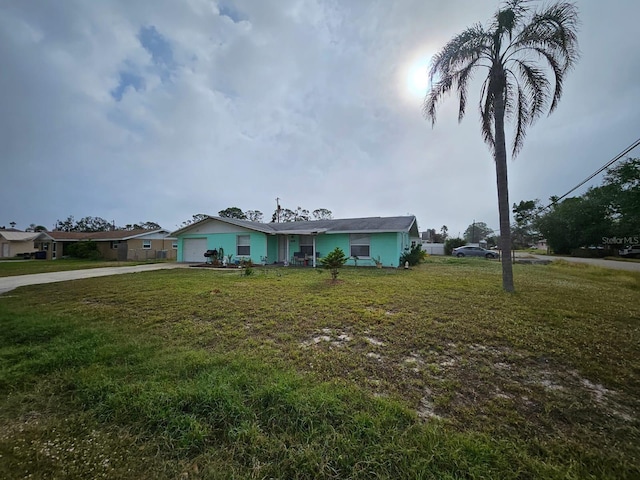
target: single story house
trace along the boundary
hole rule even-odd
[[[378,261],[384,266],[398,267],[402,253],[421,240],[415,216],[378,217],[274,223],[263,223],[222,217],[210,216],[202,220],[171,233],[177,240],[177,261],[182,262],[204,262],[206,251],[224,251],[225,260],[234,263],[248,259],[257,264],[289,263],[316,266],[317,259],[326,255],[337,247],[341,248],[349,258],[348,265],[373,265]]]
[[[34,240],[40,234],[32,232],[26,232],[11,230],[0,229],[0,258],[11,258],[20,255],[33,253],[36,249],[34,246]]]
[[[68,255],[68,247],[74,243],[85,241],[91,241],[95,242],[102,257],[107,260],[132,261],[155,259],[176,259],[177,245],[176,239],[169,236],[169,231],[164,229],[154,230],[136,229],[138,230],[118,230],[99,232],[67,232],[61,231],[41,232],[35,239],[36,246],[39,250],[47,252],[47,259],[55,259]]]

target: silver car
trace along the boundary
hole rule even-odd
[[[481,247],[475,246],[464,246],[453,249],[452,255],[458,257],[484,257],[490,259],[494,259],[499,257],[498,252],[492,251]]]

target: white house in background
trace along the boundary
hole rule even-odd
[[[26,232],[0,229],[0,258],[11,258],[20,255],[35,252],[34,243],[34,239],[40,234],[36,232]]]

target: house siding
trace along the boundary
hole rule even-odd
[[[239,229],[231,233],[186,234],[179,237],[178,242],[178,250],[177,255],[178,261],[183,261],[183,243],[185,239],[192,238],[207,238],[207,250],[220,250],[222,247],[225,256],[232,254],[232,262],[240,259],[237,255],[237,235],[250,235],[250,256],[240,256],[243,258],[250,258],[253,263],[260,263],[262,257],[267,256],[267,239],[265,234],[258,232],[254,232],[244,229]]]
[[[113,252],[117,252],[120,248],[126,248],[127,252],[126,259],[135,261],[162,258],[173,260],[176,260],[176,250],[171,247],[174,240],[165,238],[155,238],[143,237],[141,238],[128,239],[126,242],[122,242],[118,245],[118,249],[112,249]],[[144,241],[151,241],[151,247],[148,249],[143,248]],[[162,252],[166,252],[166,256]]]
[[[0,245],[0,257],[4,257],[3,252],[7,253],[6,258],[14,257],[20,254],[27,253],[31,253],[36,251],[33,240],[28,241],[14,242],[2,242]]]
[[[403,249],[402,233],[392,232],[387,233],[374,233],[370,234],[370,257],[363,257],[358,259],[357,264],[360,266],[375,265],[374,259],[380,258],[383,266],[388,266],[397,267],[399,264],[399,257]],[[318,236],[317,249],[324,256],[337,247],[341,248],[349,258],[346,264],[354,266],[357,262],[350,255],[350,234],[330,234]]]

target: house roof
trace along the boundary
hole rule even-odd
[[[413,233],[416,237],[419,236],[415,216],[379,217],[372,217],[292,222],[274,223],[262,223],[223,217],[209,216],[207,218],[171,233],[174,236],[184,233],[196,226],[211,220],[215,220],[268,234],[299,234],[303,235],[320,234],[353,233],[380,233],[404,231]]]
[[[14,231],[0,230],[0,237],[4,237],[8,241],[17,241],[15,242],[29,241],[35,239],[40,233],[28,232]]]
[[[138,229],[134,230],[118,230],[99,232],[70,232],[60,231],[42,232],[40,238],[47,238],[57,241],[85,241],[89,240],[96,241],[105,241],[126,240],[156,233],[168,233],[168,231],[163,229],[157,230],[151,230]]]

